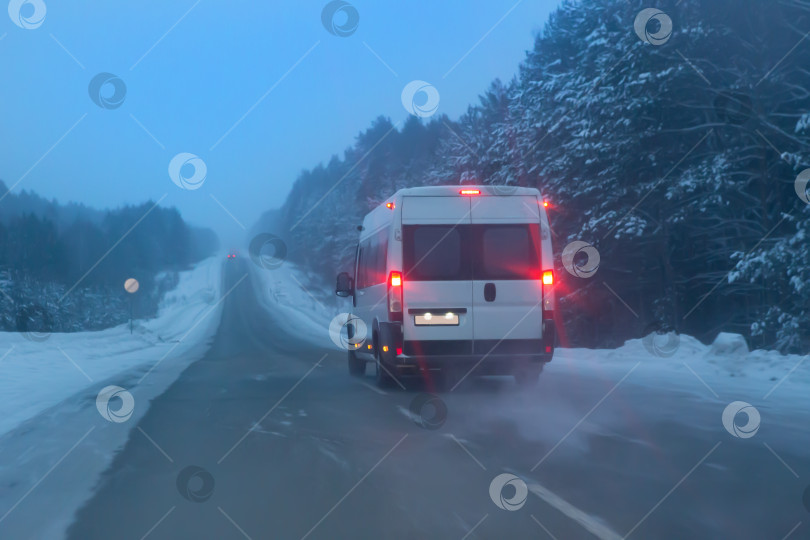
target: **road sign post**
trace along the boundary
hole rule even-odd
[[[130,333],[133,334],[134,307],[134,294],[138,291],[139,287],[139,282],[134,278],[130,278],[125,281],[124,287],[126,291],[130,294]]]

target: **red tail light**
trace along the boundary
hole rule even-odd
[[[545,207],[549,207],[549,202],[547,201],[543,201],[543,206]]]
[[[462,195],[478,195],[480,194],[480,190],[474,189],[463,189],[458,192]]]
[[[393,271],[389,273],[388,302],[389,318],[394,321],[402,321],[403,303],[403,278],[401,272]]]
[[[554,280],[553,271],[549,270],[545,271],[544,271],[542,275],[542,279],[543,285],[553,285]]]

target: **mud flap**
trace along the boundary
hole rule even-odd
[[[380,357],[386,366],[395,366],[396,352],[397,348],[402,348],[403,338],[402,328],[401,324],[395,323],[379,323],[379,351]],[[384,350],[387,346],[388,350]]]
[[[543,353],[545,356],[545,362],[551,362],[556,342],[556,328],[554,320],[550,319],[547,319],[543,321],[542,335],[543,345]]]

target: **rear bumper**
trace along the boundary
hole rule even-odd
[[[457,341],[453,340],[439,341],[404,341],[403,352],[405,356],[423,357],[436,356],[466,356],[479,357],[524,355],[535,356],[544,354],[544,341],[540,339],[505,339],[503,340],[463,340]]]
[[[428,370],[454,369],[469,370],[474,368],[477,375],[504,375],[528,368],[536,368],[552,360],[554,349],[554,329],[552,321],[550,325],[544,325],[544,339],[493,340],[433,341],[422,341],[404,340],[401,325],[394,323],[380,323],[380,345],[387,344],[390,352],[380,354],[387,365],[403,374]],[[395,354],[398,349],[402,354]]]
[[[523,355],[457,356],[448,356],[408,357],[402,356],[396,357],[390,366],[401,374],[417,373],[427,370],[445,370],[474,371],[476,375],[509,375],[528,368],[538,368],[551,361],[552,355],[544,355],[530,356]]]

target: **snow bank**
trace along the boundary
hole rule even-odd
[[[96,332],[61,333],[53,334],[41,341],[28,340],[20,333],[0,332],[0,410],[0,436],[27,420],[85,389],[98,386],[99,382],[137,367],[155,362],[173,349],[171,354],[177,356],[183,354],[189,346],[213,334],[219,321],[218,307],[214,307],[220,295],[220,277],[221,257],[212,257],[200,263],[192,270],[182,273],[177,287],[166,294],[160,305],[157,318],[135,322],[132,335],[128,324]],[[183,339],[188,334],[188,341]]]
[[[619,378],[638,362],[639,366],[632,378],[653,386],[676,387],[685,391],[707,393],[709,398],[727,392],[746,395],[752,399],[763,399],[768,392],[775,391],[781,397],[802,398],[810,393],[810,360],[798,355],[783,355],[777,351],[749,350],[744,337],[738,334],[720,333],[711,345],[705,345],[695,338],[687,335],[653,333],[643,338],[630,340],[617,349],[558,348],[547,370],[553,372],[559,370],[608,374]],[[325,284],[316,276],[307,274],[292,263],[285,262],[279,269],[263,269],[253,266],[257,296],[272,315],[280,315],[276,323],[290,334],[328,348],[337,348],[329,336],[329,324],[338,313],[351,311],[351,305],[348,301],[337,298],[329,284]]]
[[[318,346],[336,349],[337,347],[329,337],[329,329],[332,319],[342,312],[350,312],[351,304],[337,297],[332,289],[315,276],[307,274],[292,263],[285,261],[279,268],[267,269],[252,265],[254,287],[260,302],[276,319],[276,323],[289,334],[305,339]]]
[[[742,335],[729,333],[721,332],[710,346],[710,352],[715,355],[745,357],[749,352],[746,341]]]
[[[800,403],[810,394],[810,356],[784,355],[777,351],[749,350],[744,337],[738,334],[720,333],[711,345],[705,345],[692,336],[672,334],[652,334],[640,339],[630,340],[617,349],[594,349],[558,348],[547,371],[566,370],[625,373],[638,362],[638,369],[633,373],[632,380],[654,387],[678,388],[685,391],[706,394],[708,398],[733,394],[753,400],[763,400],[772,393],[787,402]]]

